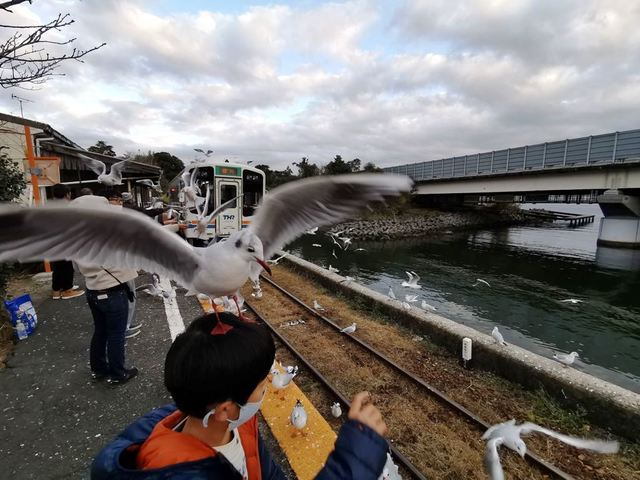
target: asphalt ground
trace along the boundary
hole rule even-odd
[[[45,300],[36,306],[39,324],[35,334],[17,344],[14,355],[8,359],[7,368],[0,371],[0,478],[21,479],[89,479],[89,467],[94,457],[111,439],[142,414],[172,401],[163,384],[164,358],[171,344],[171,337],[162,299],[139,293],[136,309],[137,319],[143,323],[141,334],[126,341],[126,365],[139,367],[140,375],[126,384],[115,387],[91,379],[88,361],[93,322],[85,296],[67,300]],[[184,291],[178,290],[177,301],[185,326],[203,313],[195,297],[184,297]],[[286,472],[290,472],[286,459],[262,422],[261,431],[273,454]],[[149,276],[141,276],[136,281],[137,286],[148,282]]]

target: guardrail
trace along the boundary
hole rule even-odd
[[[425,181],[516,173],[543,171],[554,169],[586,167],[625,163],[640,163],[640,129],[631,130],[524,146],[469,155],[459,156],[384,168],[386,172],[408,175],[416,181]]]

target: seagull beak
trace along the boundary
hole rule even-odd
[[[272,276],[272,273],[269,265],[263,260],[258,258],[259,257],[254,257],[256,262],[260,264],[267,273],[271,276]]]

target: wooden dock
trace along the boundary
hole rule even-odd
[[[553,222],[556,221],[567,221],[570,227],[582,226],[589,223],[593,223],[595,219],[595,215],[585,215],[563,212],[552,211],[540,209],[533,209],[529,210],[523,210],[524,214],[529,217]]]

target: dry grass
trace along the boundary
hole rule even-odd
[[[407,381],[399,380],[397,374],[373,362],[370,356],[292,304],[273,289],[264,284],[265,296],[261,301],[252,303],[274,326],[299,318],[305,318],[306,324],[293,327],[282,327],[278,330],[297,348],[344,394],[348,396],[365,389],[372,392],[390,427],[390,438],[430,478],[486,478],[482,470],[483,443],[480,439],[481,432],[435,401],[425,396],[422,390]],[[357,336],[469,409],[489,423],[496,423],[511,418],[519,420],[536,420],[552,428],[564,429],[567,433],[587,433],[599,437],[608,437],[607,433],[588,423],[579,413],[562,409],[542,392],[528,392],[518,386],[486,372],[465,370],[443,349],[382,317],[373,316],[357,309],[347,301],[314,284],[303,276],[278,266],[273,272],[277,282],[310,305],[315,298],[328,310],[328,316],[344,327],[357,321]],[[640,448],[636,445],[626,445],[618,456],[605,456],[579,451],[542,437],[533,437],[528,440],[529,447],[545,459],[557,465],[577,478],[604,479],[625,479],[640,478]],[[508,478],[546,478],[542,474],[509,452],[503,451],[502,456]]]

